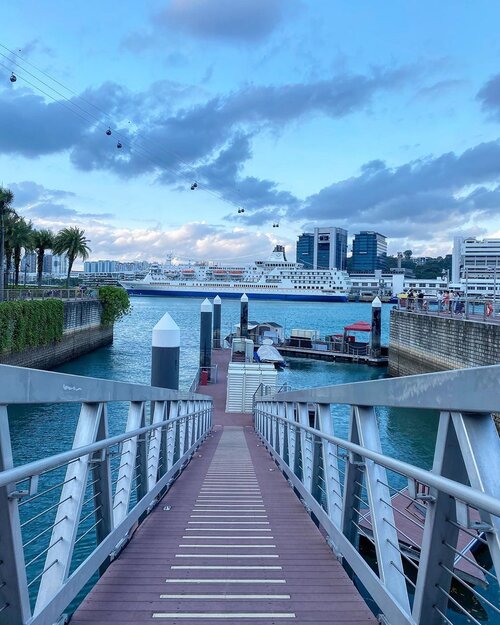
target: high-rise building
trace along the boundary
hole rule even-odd
[[[297,261],[303,264],[305,268],[316,269],[331,269],[336,268],[340,270],[346,270],[347,246],[347,230],[335,227],[316,227],[313,233],[304,233],[300,235],[297,244]]]
[[[24,255],[21,261],[20,269],[23,273],[26,270],[27,273],[36,273],[37,269],[37,256],[35,252],[31,252]]]
[[[68,259],[66,255],[52,255],[52,273],[56,275],[60,274],[65,275],[67,274],[68,266]]]
[[[372,273],[376,270],[387,270],[388,266],[386,237],[379,233],[371,231],[362,231],[355,235],[353,241],[352,272],[368,272]]]
[[[43,259],[43,273],[48,274],[52,274],[53,266],[53,255],[49,253],[45,252]]]
[[[493,294],[496,298],[500,287],[500,239],[487,239],[479,240],[473,237],[467,237],[456,236],[454,240],[452,259],[452,282],[456,284],[462,282],[468,294],[487,295]]]
[[[296,246],[296,261],[303,264],[304,268],[309,269],[313,269],[314,257],[314,233],[304,233],[298,236],[298,240]]]

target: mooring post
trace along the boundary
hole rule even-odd
[[[214,298],[213,309],[213,349],[219,349],[222,347],[221,342],[221,299],[218,295]]]
[[[210,372],[212,352],[212,306],[209,300],[205,299],[201,305],[200,334],[200,366],[201,370],[200,375],[200,380],[203,384],[204,372],[206,370],[206,381],[210,380]]]
[[[381,354],[381,313],[382,303],[378,296],[376,296],[372,303],[372,312],[371,335],[371,346],[370,353],[373,358],[380,358]]]
[[[165,313],[159,322],[154,326],[152,334],[151,386],[179,390],[179,367],[180,345],[180,329],[171,317],[169,313]]]
[[[243,294],[240,300],[241,305],[240,306],[240,337],[244,338],[248,338],[248,298],[246,294]]]

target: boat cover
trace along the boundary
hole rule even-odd
[[[271,345],[261,345],[257,351],[257,354],[261,362],[280,362],[280,363],[284,362],[284,358],[281,355],[276,348]]]

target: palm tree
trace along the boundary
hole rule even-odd
[[[59,255],[66,254],[68,259],[67,288],[69,288],[69,283],[70,275],[74,261],[79,257],[85,260],[89,257],[91,250],[87,245],[90,241],[85,236],[85,231],[76,227],[69,227],[61,230],[55,237],[53,247],[53,252]]]
[[[3,291],[5,287],[5,277],[6,273],[5,256],[5,216],[13,210],[11,207],[14,197],[13,193],[9,190],[0,186],[0,301],[3,301]]]
[[[33,247],[37,255],[37,281],[39,287],[42,283],[43,263],[45,253],[47,249],[52,249],[54,242],[54,234],[48,229],[33,230],[32,243]]]
[[[10,243],[13,249],[14,263],[14,282],[17,287],[19,281],[19,276],[22,251],[31,251],[32,247],[32,224],[21,217],[18,217],[13,220],[13,225],[10,237]]]

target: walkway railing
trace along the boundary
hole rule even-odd
[[[64,612],[95,573],[101,573],[126,543],[134,530],[188,462],[211,428],[211,399],[205,396],[137,385],[0,365],[0,623],[16,625],[52,625],[59,622]],[[48,404],[81,404],[72,449],[14,468],[7,405]],[[126,425],[118,435],[110,436],[109,429],[126,420]],[[59,436],[47,423],[47,441]],[[113,414],[113,421],[108,418],[108,411]]]
[[[490,413],[500,410],[500,365],[473,369],[351,384],[278,394],[269,400],[263,398],[257,401],[254,412],[256,429],[275,460],[327,534],[334,550],[361,582],[384,616],[381,622],[393,625],[434,625],[454,622],[450,609],[466,615],[467,621],[479,625],[477,606],[499,619],[498,584],[500,568],[500,440]],[[377,421],[376,406],[438,410],[440,416],[432,471],[427,471],[383,454]],[[338,404],[351,405],[349,440],[335,436],[334,430]],[[495,586],[491,601],[479,592],[471,580]],[[360,553],[360,546],[373,549],[375,561],[371,567]],[[489,558],[474,558],[475,548],[489,555],[493,568],[485,565]]]
[[[422,314],[463,319],[479,320],[500,323],[500,302],[490,299],[464,298],[445,300],[438,300],[434,298],[425,297],[424,299],[404,297],[406,298],[398,298],[397,309],[403,311]]]
[[[53,298],[67,300],[85,300],[92,299],[94,300],[98,298],[98,293],[96,289],[91,289],[69,288],[71,289],[52,287],[37,287],[33,286],[22,289],[5,289],[3,292],[4,301],[21,301]]]

